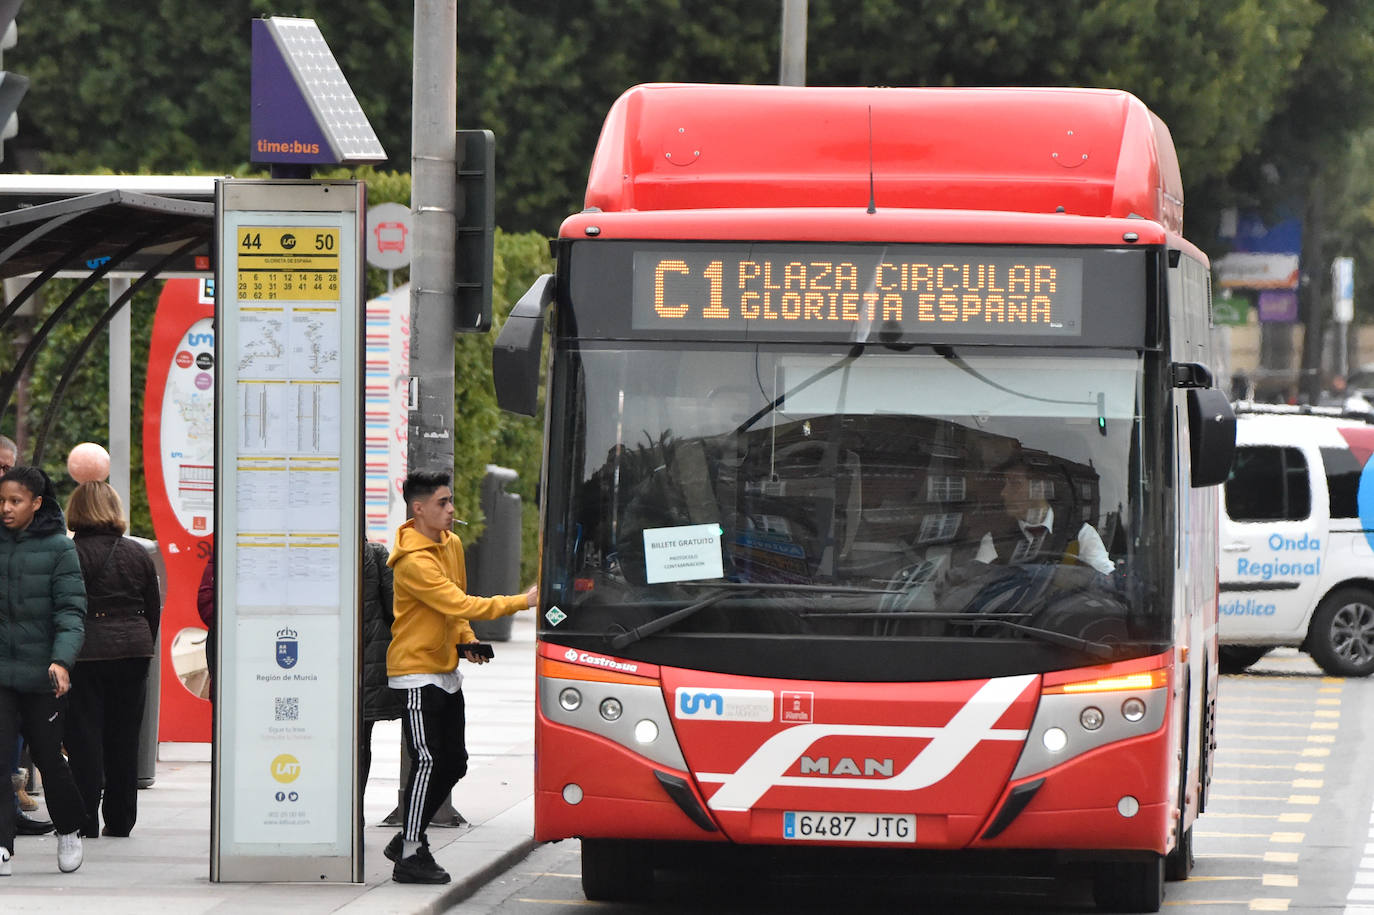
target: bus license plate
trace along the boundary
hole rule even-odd
[[[828,842],[884,842],[915,843],[915,816],[910,814],[849,813],[804,811],[785,811],[783,822],[783,838],[791,840],[804,840]]]

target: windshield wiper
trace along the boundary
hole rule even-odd
[[[701,610],[711,606],[729,596],[739,594],[739,590],[726,587],[704,597],[696,602],[649,621],[628,631],[620,633],[611,639],[610,644],[613,649],[621,649],[693,615]]]
[[[846,356],[814,373],[797,384],[776,397],[738,425],[733,434],[739,435],[753,427],[759,420],[784,404],[787,397],[796,394],[837,371],[846,368],[865,353],[863,344],[856,344]]]
[[[980,625],[999,625],[1016,632],[1024,634],[1048,643],[1079,650],[1093,657],[1109,659],[1115,656],[1116,650],[1112,645],[1071,636],[1057,631],[1030,626],[999,617],[969,617],[963,614],[963,618],[956,621]]]
[[[864,594],[881,593],[869,588],[778,583],[712,582],[700,586],[714,588],[713,592],[690,604],[613,637],[610,644],[613,649],[620,649],[671,626],[727,598],[773,591],[790,592],[840,594]],[[679,586],[690,586],[697,583],[679,582]]]

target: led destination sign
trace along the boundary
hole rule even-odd
[[[1078,336],[1081,332],[1083,269],[1082,258],[1008,249],[935,249],[915,246],[749,245],[635,251],[633,262],[632,328],[639,330],[726,331],[751,333],[813,333],[856,340],[871,331],[917,336],[933,333],[1010,336]]]

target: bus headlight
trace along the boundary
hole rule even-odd
[[[1144,717],[1146,710],[1146,706],[1144,701],[1136,697],[1132,697],[1124,701],[1121,707],[1122,715],[1127,721],[1134,722],[1140,721]]]
[[[637,742],[641,744],[647,744],[652,742],[657,739],[659,732],[658,725],[653,721],[649,719],[642,719],[636,723],[634,730],[634,737]]]
[[[614,721],[620,718],[623,712],[623,707],[619,700],[613,697],[604,699],[600,704],[599,711],[602,717],[608,721]]]
[[[1052,752],[1058,752],[1063,750],[1067,746],[1068,740],[1066,732],[1060,728],[1056,727],[1051,727],[1044,732],[1042,736],[1042,741],[1046,749]]]
[[[1079,716],[1079,720],[1082,727],[1087,730],[1092,731],[1096,730],[1103,725],[1105,718],[1101,710],[1094,706],[1090,706],[1083,709]]]

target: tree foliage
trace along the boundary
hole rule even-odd
[[[1138,95],[1170,124],[1188,185],[1201,190],[1189,207],[1201,226],[1216,222],[1210,211],[1229,202],[1226,181],[1233,168],[1283,118],[1299,126],[1306,115],[1340,104],[1365,119],[1373,92],[1362,65],[1346,68],[1347,61],[1367,59],[1371,32],[1361,0],[1069,0],[1051,5],[1032,0],[810,0],[807,78],[813,85],[1078,85],[1123,88]],[[498,224],[509,230],[551,233],[564,216],[580,208],[587,168],[606,109],[628,86],[651,81],[767,83],[777,79],[781,3],[708,3],[703,0],[467,0],[459,5],[458,124],[495,130],[498,144]],[[20,41],[5,63],[34,79],[7,162],[38,171],[241,171],[248,157],[249,20],[275,11],[265,0],[186,3],[160,0],[135,16],[111,0],[68,0],[23,8]],[[413,7],[369,0],[344,4],[299,0],[291,13],[316,19],[390,157],[386,168],[408,172]],[[1343,24],[1314,49],[1315,29],[1325,20]],[[1290,91],[1299,72],[1312,97]]]
[[[1374,294],[1374,254],[1362,240],[1374,221],[1374,6],[1361,0],[1006,0],[809,0],[807,79],[813,85],[1077,85],[1121,88],[1137,94],[1170,125],[1188,189],[1188,233],[1208,248],[1221,207],[1298,199],[1320,182],[1328,206],[1322,240],[1333,250],[1361,257],[1360,288]],[[497,324],[534,275],[549,268],[543,242],[565,215],[580,209],[587,169],[607,107],[630,85],[654,81],[768,83],[777,79],[781,3],[686,0],[467,0],[459,5],[457,124],[496,131],[498,184]],[[34,81],[20,111],[20,136],[7,141],[4,168],[62,173],[99,171],[248,174],[250,18],[279,12],[266,0],[147,0],[136,12],[109,0],[27,3],[20,15],[20,40],[4,62]],[[413,6],[376,0],[297,0],[290,14],[315,18],[390,157],[383,171],[364,169],[372,201],[408,201]],[[530,512],[538,464],[540,424],[498,414],[490,386],[490,336],[460,337],[455,359],[460,382],[457,405],[459,511],[477,521],[477,482],[487,462],[517,467]],[[90,354],[64,405],[49,460],[86,436],[76,430],[104,420],[103,344]],[[152,306],[151,294],[134,300],[135,374],[141,373]],[[38,361],[30,410],[39,412],[60,359],[45,352]],[[61,327],[49,349],[59,351],[76,343]],[[996,144],[996,125],[969,125]],[[80,314],[94,314],[104,300],[97,295]],[[383,276],[374,270],[368,291],[379,292]]]

